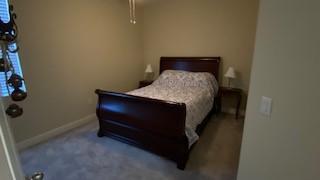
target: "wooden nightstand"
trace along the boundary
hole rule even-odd
[[[153,82],[154,81],[146,80],[141,80],[143,81],[139,81],[139,88],[141,88],[152,84]]]
[[[236,109],[236,113],[235,118],[238,119],[239,115],[240,107],[242,96],[242,90],[238,88],[221,87],[219,87],[219,91],[217,101],[218,108],[218,112],[221,112],[222,100],[224,96],[226,96],[230,95],[235,97],[236,99],[236,105],[235,103]]]

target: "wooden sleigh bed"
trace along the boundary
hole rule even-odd
[[[136,96],[120,93],[104,91],[99,89],[95,91],[98,96],[98,102],[96,112],[99,122],[100,127],[98,131],[98,137],[107,136],[152,152],[172,160],[176,162],[178,168],[182,170],[185,168],[189,155],[190,149],[188,144],[188,140],[185,133],[186,107],[185,103],[176,103],[160,100]],[[160,73],[166,70],[182,70],[194,72],[207,72],[212,73],[218,81],[220,57],[161,57],[160,62]],[[201,132],[209,118],[214,112],[214,107],[202,123],[197,128],[197,134]]]

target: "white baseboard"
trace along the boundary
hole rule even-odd
[[[229,114],[236,114],[236,108],[225,108],[227,109],[222,108],[222,112]],[[245,110],[241,109],[240,108],[239,115],[243,117],[245,116]]]
[[[47,140],[64,133],[70,131],[70,130],[88,123],[94,120],[96,120],[96,115],[94,114],[92,114],[73,122],[62,126],[44,133],[26,140],[21,142],[17,143],[17,149],[20,151],[29,147],[33,146],[42,142],[47,141]]]

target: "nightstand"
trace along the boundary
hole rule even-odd
[[[238,88],[220,87],[219,86],[219,91],[217,101],[218,108],[218,112],[221,112],[222,101],[223,97],[228,96],[232,96],[236,98],[235,105],[236,109],[236,113],[235,118],[238,119],[239,115],[240,107],[242,96],[242,90]]]
[[[141,80],[143,81],[139,81],[139,88],[141,88],[152,84],[154,82],[150,80]]]

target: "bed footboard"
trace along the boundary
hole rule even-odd
[[[98,96],[98,102],[96,112],[99,122],[100,127],[98,133],[98,137],[108,136],[153,152],[178,162],[178,169],[184,169],[188,156],[188,140],[185,134],[185,129],[186,107],[184,103],[177,103],[141,97],[120,93],[111,92],[100,90],[95,91]]]

